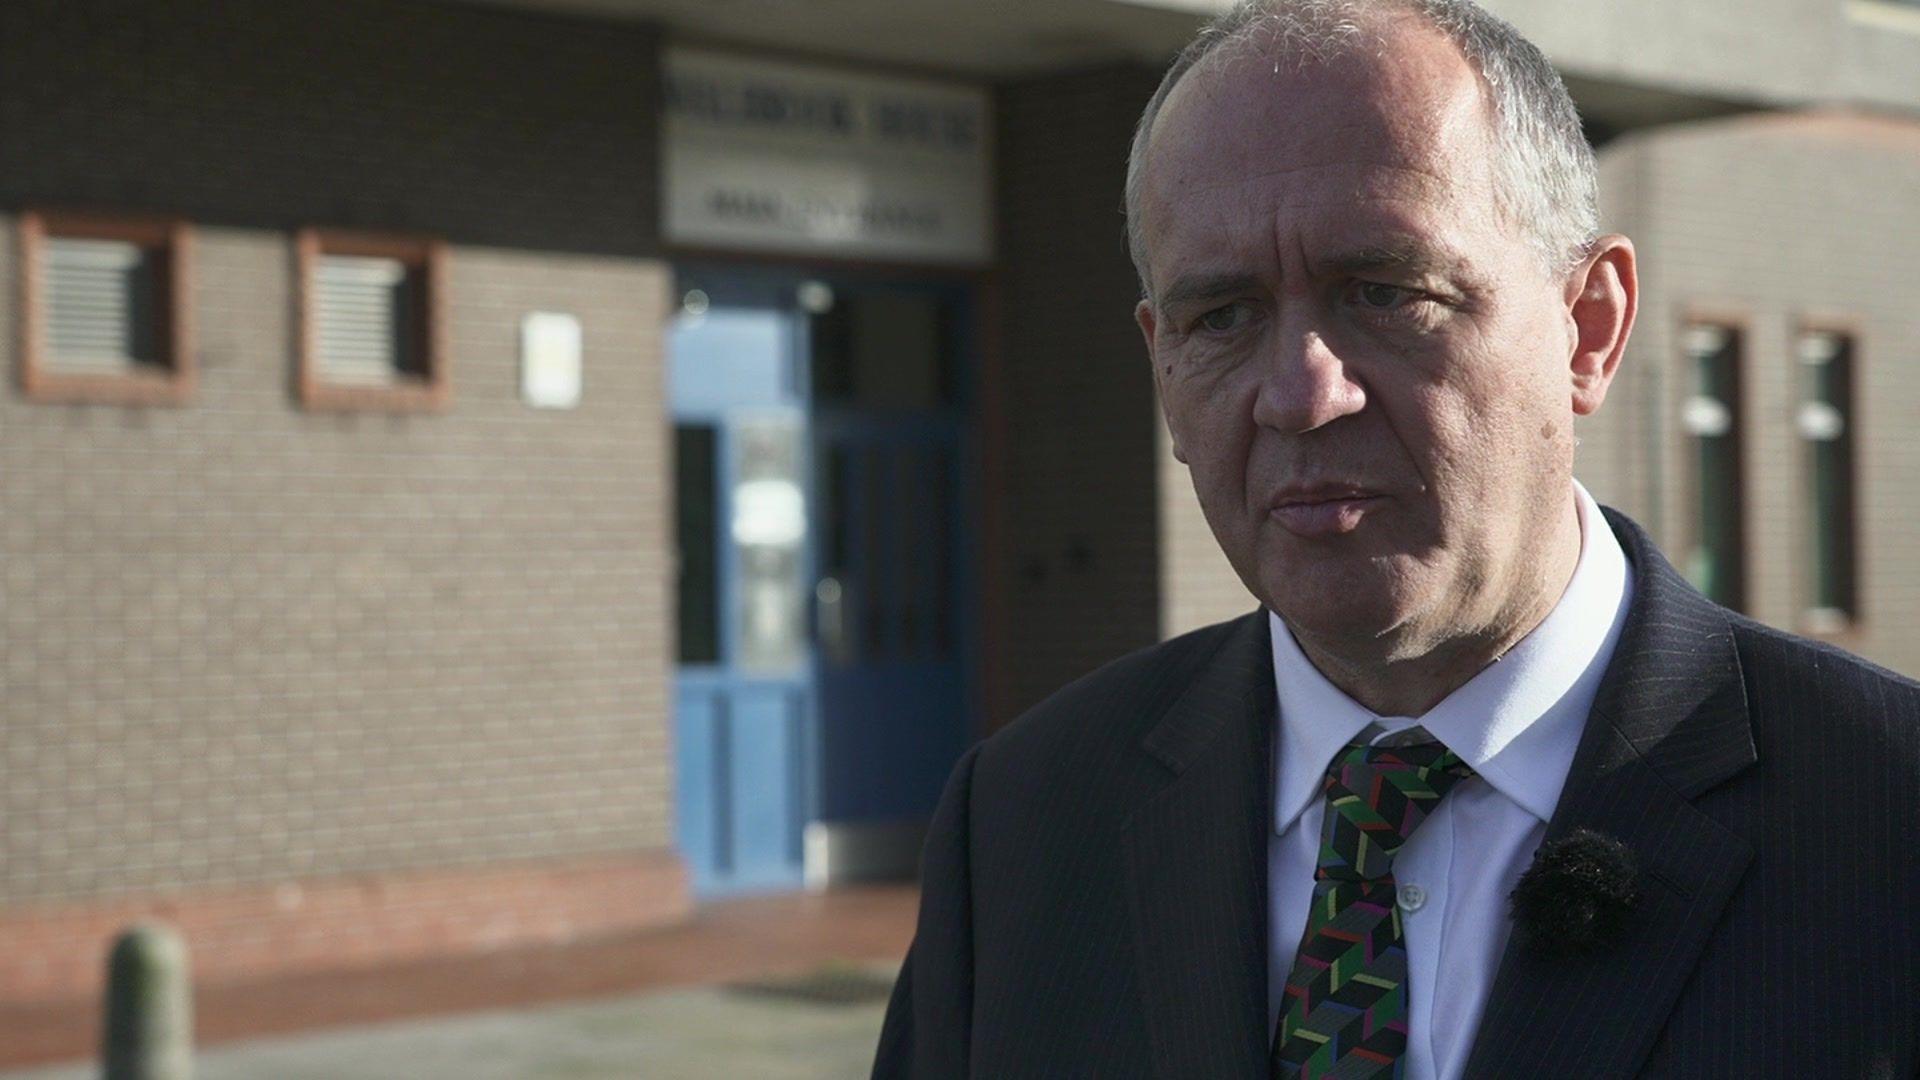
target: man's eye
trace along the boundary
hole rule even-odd
[[[1246,305],[1239,303],[1232,303],[1209,311],[1201,316],[1199,322],[1202,328],[1212,332],[1225,332],[1234,329],[1243,322],[1246,314]]]
[[[1379,310],[1392,310],[1415,298],[1416,294],[1411,290],[1397,286],[1375,282],[1360,282],[1356,290],[1356,297],[1364,307]]]

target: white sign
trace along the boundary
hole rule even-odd
[[[671,50],[666,57],[664,139],[664,232],[668,241],[684,245],[956,263],[982,263],[991,257],[988,97],[985,90],[940,82],[886,77],[690,50]]]
[[[581,325],[575,316],[563,313],[535,312],[524,316],[521,329],[521,377],[523,399],[534,407],[572,409],[580,403],[582,382]]]

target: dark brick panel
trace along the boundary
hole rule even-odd
[[[998,98],[1004,366],[1008,519],[1006,707],[1016,712],[1108,659],[1159,639],[1160,624],[1153,398],[1150,372],[1131,312],[1138,290],[1123,238],[1122,191],[1130,132],[1159,77],[1156,71],[1127,65],[1043,78],[1004,87]]]
[[[594,253],[647,254],[656,248],[657,35],[645,26],[397,0],[335,0],[321,6],[270,0],[8,0],[0,5],[0,210],[40,203],[174,212],[204,222],[281,229],[302,224],[399,228],[439,233],[457,242]]]

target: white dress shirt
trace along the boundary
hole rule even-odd
[[[1405,1059],[1407,1080],[1451,1080],[1462,1075],[1510,929],[1509,893],[1529,864],[1560,795],[1600,679],[1616,646],[1632,594],[1629,563],[1590,495],[1574,482],[1583,539],[1577,566],[1559,603],[1539,626],[1503,656],[1418,718],[1378,716],[1337,689],[1313,666],[1278,617],[1270,613],[1279,719],[1275,742],[1274,831],[1269,844],[1271,927],[1269,950],[1269,1018],[1277,1024],[1285,982],[1306,924],[1324,814],[1320,785],[1335,753],[1373,723],[1382,726],[1380,738],[1418,723],[1466,761],[1478,774],[1454,787],[1394,858],[1409,971],[1409,1041]]]

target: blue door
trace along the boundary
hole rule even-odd
[[[749,273],[682,272],[689,300],[669,338],[678,439],[681,658],[676,701],[679,837],[699,894],[712,896],[858,878],[911,875],[918,835],[965,740],[970,690],[966,652],[970,555],[962,380],[969,322],[964,291],[921,284],[839,283]]]
[[[790,888],[802,879],[801,831],[810,813],[814,709],[807,599],[812,586],[807,515],[807,425],[797,377],[800,354],[799,324],[791,314],[769,307],[701,307],[697,302],[677,320],[669,335],[669,369],[676,430],[676,468],[680,573],[675,724],[678,838],[698,895],[707,896]]]
[[[809,407],[819,528],[815,542],[816,690],[819,712],[819,804],[809,832],[810,871],[823,866],[829,880],[912,876],[924,827],[970,729],[971,532],[967,427],[971,315],[965,290],[930,283],[870,282],[838,284],[831,296],[816,293],[808,317]]]

